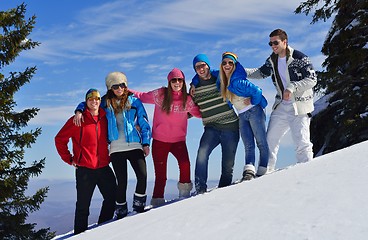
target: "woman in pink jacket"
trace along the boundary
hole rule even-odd
[[[179,181],[177,185],[179,192],[179,198],[184,198],[189,197],[193,185],[190,176],[190,164],[188,152],[186,144],[186,139],[188,119],[188,114],[200,118],[201,116],[198,106],[193,101],[191,97],[187,92],[184,73],[179,68],[174,68],[168,75],[168,87],[164,87],[147,92],[140,92],[130,89],[128,90],[137,96],[143,103],[155,104],[153,121],[152,136],[153,140],[152,147],[152,155],[155,171],[155,184],[151,204],[156,207],[165,203],[164,193],[167,177],[167,164],[168,154],[172,153],[178,162],[180,174]]]

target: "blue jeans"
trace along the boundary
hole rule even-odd
[[[223,130],[217,129],[213,127],[205,127],[204,132],[201,138],[199,148],[197,154],[196,164],[195,169],[195,185],[197,193],[202,193],[207,191],[208,166],[209,156],[215,147],[221,144],[222,156],[222,169],[218,187],[224,187],[230,185],[232,181],[234,163],[235,161],[235,156],[239,140],[239,130],[229,130],[227,129]]]
[[[259,150],[260,156],[259,162],[259,166],[266,167],[267,169],[269,155],[269,151],[266,134],[266,129],[265,124],[266,116],[264,111],[261,106],[257,105],[250,109],[240,114],[239,115],[239,125],[241,137],[244,145],[245,151],[245,165],[250,164],[255,165],[255,144],[254,137],[256,140],[257,146]]]

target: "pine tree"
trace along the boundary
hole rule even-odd
[[[25,20],[26,5],[24,3],[15,8],[5,11],[0,11],[0,25],[1,29],[0,36],[0,73],[0,169],[0,239],[51,239],[55,234],[48,229],[42,229],[35,231],[35,223],[26,223],[26,219],[30,213],[39,210],[41,204],[44,200],[48,191],[48,187],[39,189],[34,195],[30,196],[25,195],[30,177],[34,177],[39,175],[44,167],[45,162],[45,158],[38,161],[34,161],[29,167],[24,159],[25,148],[29,148],[35,142],[37,137],[42,133],[40,128],[26,132],[20,132],[35,115],[40,110],[36,108],[26,109],[20,112],[15,112],[13,108],[17,105],[14,99],[14,94],[24,85],[30,82],[30,80],[35,73],[36,67],[27,68],[22,72],[10,72],[8,78],[2,74],[4,66],[8,65],[14,61],[21,51],[32,49],[40,44],[26,38],[31,32],[35,23],[35,16]]]
[[[368,67],[368,0],[308,0],[300,5],[295,12],[309,14],[316,8],[313,16],[312,23],[315,23],[320,20],[325,21],[332,16],[334,16],[334,20],[326,38],[322,49],[322,53],[327,56],[323,64],[325,70],[318,73],[319,79],[316,90],[320,95],[324,95],[321,99],[316,102],[316,105],[324,104],[328,106],[316,113],[311,122],[311,139],[314,145],[314,153],[317,155],[325,154],[363,141],[368,139]]]

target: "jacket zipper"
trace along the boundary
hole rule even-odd
[[[100,121],[100,116],[98,116],[98,120],[96,122],[96,135],[97,147],[96,152],[97,154],[96,158],[97,156],[97,165],[99,168],[100,164],[100,159],[99,150],[99,146],[100,142],[98,140],[98,135],[99,125],[98,125]]]

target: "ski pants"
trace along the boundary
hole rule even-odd
[[[116,177],[117,183],[116,200],[117,204],[124,204],[126,201],[126,193],[127,189],[128,177],[127,161],[129,160],[132,167],[135,173],[137,181],[136,186],[135,193],[139,195],[146,195],[147,179],[147,174],[146,161],[142,150],[140,149],[133,150],[111,153],[110,157]]]
[[[290,130],[293,141],[296,147],[296,157],[298,163],[306,162],[312,160],[313,156],[313,146],[310,140],[310,118],[307,114],[301,115],[296,115],[292,104],[286,104],[280,103],[277,107],[271,114],[270,119],[268,126],[267,133],[267,140],[269,147],[269,156],[268,169],[271,171],[275,169],[280,142],[283,136]]]
[[[164,198],[164,190],[166,185],[167,177],[167,166],[168,154],[172,153],[177,160],[179,168],[179,183],[191,183],[190,174],[190,162],[186,142],[182,141],[173,143],[162,142],[154,139],[152,145],[152,156],[154,165],[155,173],[155,184],[152,198]]]
[[[96,186],[98,187],[103,197],[102,205],[98,221],[98,224],[105,222],[113,218],[115,207],[116,181],[112,169],[108,166],[102,168],[96,169],[91,169],[83,167],[78,167],[75,172],[76,176],[76,180],[77,198],[75,214],[74,227],[74,234],[77,234],[87,230],[88,223],[89,209],[93,193]]]

